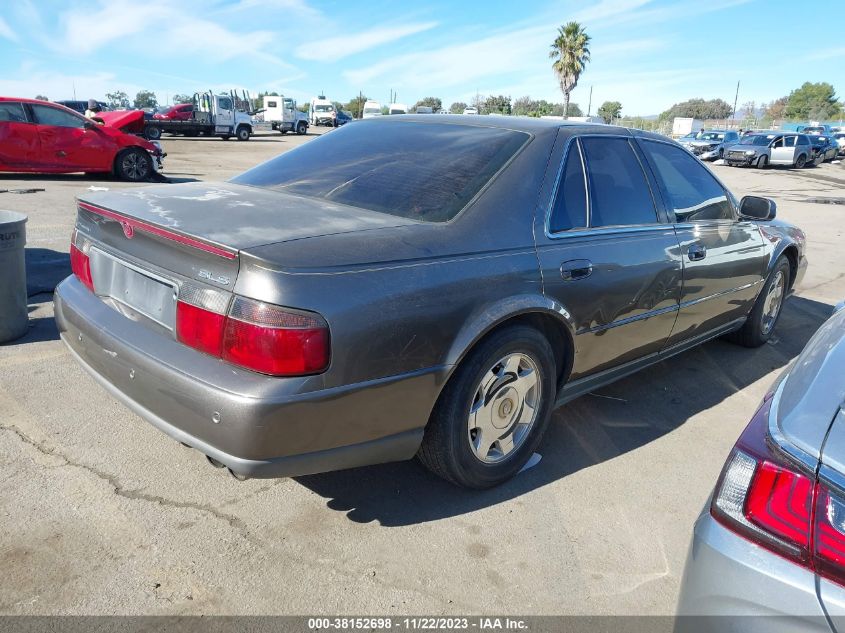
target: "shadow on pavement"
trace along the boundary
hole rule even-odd
[[[800,352],[812,335],[831,313],[833,306],[793,296],[786,305],[772,341],[759,349],[748,349],[719,339],[659,363],[634,375],[578,399],[554,412],[548,432],[538,451],[542,456],[541,462],[498,488],[479,492],[459,489],[430,474],[415,462],[404,462],[296,478],[297,482],[325,498],[330,509],[345,513],[351,521],[363,523],[374,521],[388,527],[422,523],[459,515],[509,500],[576,472],[633,451],[674,431],[695,415],[710,408],[786,364]],[[750,420],[754,410],[749,409],[743,422]]]

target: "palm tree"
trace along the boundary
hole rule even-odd
[[[558,35],[552,44],[549,57],[554,60],[552,66],[564,95],[564,117],[568,118],[570,94],[575,88],[586,63],[590,61],[590,52],[588,47],[591,39],[579,23],[572,21],[563,26],[558,28]]]

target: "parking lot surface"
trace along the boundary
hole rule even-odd
[[[0,195],[0,207],[29,214],[27,254],[31,326],[29,335],[0,349],[0,566],[6,577],[0,597],[0,612],[18,614],[672,614],[693,522],[704,505],[729,450],[778,372],[795,356],[845,293],[845,250],[843,246],[845,164],[800,170],[712,168],[737,195],[754,194],[774,198],[780,217],[798,224],[807,233],[809,268],[802,287],[786,306],[772,342],[754,351],[718,339],[577,400],[555,412],[538,464],[497,489],[479,493],[455,488],[410,462],[290,479],[237,481],[135,416],[105,393],[71,358],[58,336],[52,317],[51,289],[70,272],[67,252],[75,215],[74,196],[90,187],[118,188],[140,186],[84,176],[1,176],[0,188],[45,188],[45,192]],[[263,133],[246,142],[164,137],[165,172],[174,182],[223,179],[313,138]]]

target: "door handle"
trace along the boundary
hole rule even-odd
[[[65,157],[67,152],[60,150],[56,152],[56,156],[59,157]]]
[[[592,263],[588,260],[580,259],[578,260],[570,260],[561,264],[560,273],[564,281],[572,281],[587,278],[592,274],[593,270]]]
[[[699,243],[694,243],[689,246],[688,251],[688,259],[691,261],[698,261],[703,260],[706,256],[707,251],[705,246]]]

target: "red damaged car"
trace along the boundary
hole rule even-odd
[[[122,179],[142,182],[161,170],[164,153],[159,145],[134,134],[144,131],[143,111],[101,112],[93,121],[68,108],[51,102],[7,97],[0,97],[0,172],[70,173],[74,172],[97,173],[111,173]]]
[[[167,108],[162,112],[158,112],[153,115],[153,119],[160,120],[171,120],[182,121],[191,120],[193,112],[193,103],[188,103],[186,104],[179,104],[173,105]]]

